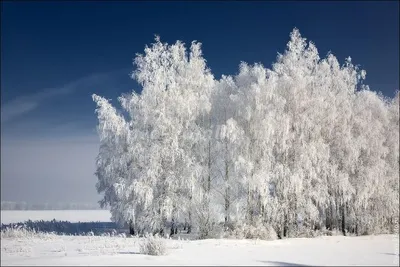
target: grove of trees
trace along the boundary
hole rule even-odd
[[[271,229],[281,237],[294,237],[308,231],[333,230],[360,235],[375,233],[393,232],[399,220],[399,91],[392,100],[372,90],[364,83],[366,72],[353,64],[350,57],[341,65],[335,56],[329,53],[325,58],[321,58],[315,45],[301,36],[298,30],[293,29],[284,54],[278,54],[276,61],[269,70],[259,63],[252,65],[241,63],[237,74],[216,79],[203,58],[200,43],[193,41],[188,51],[180,40],[171,45],[164,43],[157,37],[152,45],[136,56],[132,76],[142,87],[142,91],[122,95],[119,99],[122,109],[117,111],[104,97],[93,95],[99,122],[98,131],[101,143],[96,163],[97,190],[104,195],[100,202],[102,207],[109,207],[114,221],[122,224],[130,222],[136,233],[160,231],[172,223],[187,223],[189,230],[196,229],[201,237],[211,236],[219,226],[225,233],[240,228]]]

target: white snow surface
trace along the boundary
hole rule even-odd
[[[39,220],[50,221],[54,219],[59,221],[80,222],[110,222],[111,214],[109,210],[1,210],[1,223],[6,224],[24,222],[29,220],[35,221]]]
[[[338,236],[310,238],[301,238],[270,241],[250,240],[214,239],[190,241],[167,239],[167,254],[163,256],[152,256],[139,254],[139,243],[142,239],[134,237],[88,236],[60,236],[49,234],[15,238],[1,238],[1,265],[91,265],[191,265],[231,265],[300,266],[353,265],[387,265],[398,266],[399,258],[398,237],[394,235],[386,235],[351,237]]]

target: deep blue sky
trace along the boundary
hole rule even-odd
[[[210,2],[186,2],[84,1],[2,2],[1,27],[1,68],[2,140],[30,140],[38,137],[42,139],[73,138],[74,142],[84,136],[94,136],[96,121],[91,94],[95,93],[114,99],[123,92],[127,92],[138,87],[128,76],[132,69],[132,59],[136,53],[142,53],[145,45],[152,42],[155,34],[160,34],[161,40],[171,43],[179,39],[188,44],[194,39],[203,43],[203,52],[213,73],[219,78],[221,74],[235,74],[241,60],[250,63],[261,62],[269,68],[279,52],[283,52],[289,39],[289,34],[296,26],[303,36],[315,43],[322,57],[330,50],[343,63],[345,57],[351,56],[354,62],[367,70],[367,83],[373,89],[391,97],[399,86],[399,1],[353,2],[340,1],[280,2]],[[90,177],[81,178],[93,181],[92,172]],[[11,168],[8,175],[16,176]],[[98,148],[93,148],[94,157]],[[88,162],[95,162],[89,156]]]

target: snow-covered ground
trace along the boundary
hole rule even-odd
[[[139,254],[139,244],[142,240],[138,238],[87,236],[59,236],[48,234],[43,236],[2,238],[1,243],[1,265],[131,265],[264,265],[275,266],[279,265],[294,266],[312,265],[316,266],[331,265],[387,265],[398,266],[399,260],[398,237],[391,235],[352,237],[335,236],[327,237],[289,239],[272,241],[246,240],[216,240],[212,239],[208,240],[187,241],[183,240],[167,240],[167,255],[161,256],[152,256]]]
[[[107,210],[1,210],[1,223],[4,224],[24,222],[30,219],[30,220],[34,221],[39,220],[50,221],[54,219],[61,221],[78,222],[90,222],[95,221],[106,222],[110,222],[111,213]]]
[[[166,256],[152,256],[139,254],[139,244],[142,240],[138,238],[110,237],[102,236],[60,236],[52,234],[36,234],[17,237],[1,237],[1,265],[268,265],[272,266],[277,265],[295,266],[310,265],[318,266],[325,265],[386,265],[399,266],[399,237],[394,235],[387,235],[352,237],[335,236],[327,237],[287,239],[274,241],[213,239],[207,240],[166,240],[168,251]],[[110,221],[110,213],[106,210],[50,210],[46,211],[1,211],[1,223],[7,224],[21,222],[28,220],[50,220],[54,219],[73,222]]]

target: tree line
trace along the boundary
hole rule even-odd
[[[1,210],[94,210],[101,209],[97,203],[75,203],[63,202],[39,203],[35,203],[20,201],[21,202],[11,201],[1,201]]]
[[[315,45],[301,36],[299,30],[293,29],[285,52],[279,55],[270,70],[259,63],[251,65],[241,62],[237,74],[215,78],[202,55],[200,42],[192,42],[189,52],[180,40],[171,45],[164,43],[157,36],[153,45],[145,47],[144,53],[136,56],[132,76],[142,87],[141,93],[133,92],[118,97],[122,109],[118,110],[102,97],[93,94],[98,118],[98,132],[101,143],[96,161],[97,191],[103,194],[100,205],[110,208],[114,222],[129,223],[133,232],[163,232],[167,223],[186,223],[189,232],[194,226],[202,238],[209,236],[220,225],[225,233],[240,228],[271,229],[280,237],[297,237],[306,231],[333,230],[360,235],[376,233],[393,232],[399,220],[399,92],[392,98],[384,97],[364,84],[366,71],[353,64],[350,57],[341,65],[333,53],[321,58]]]

